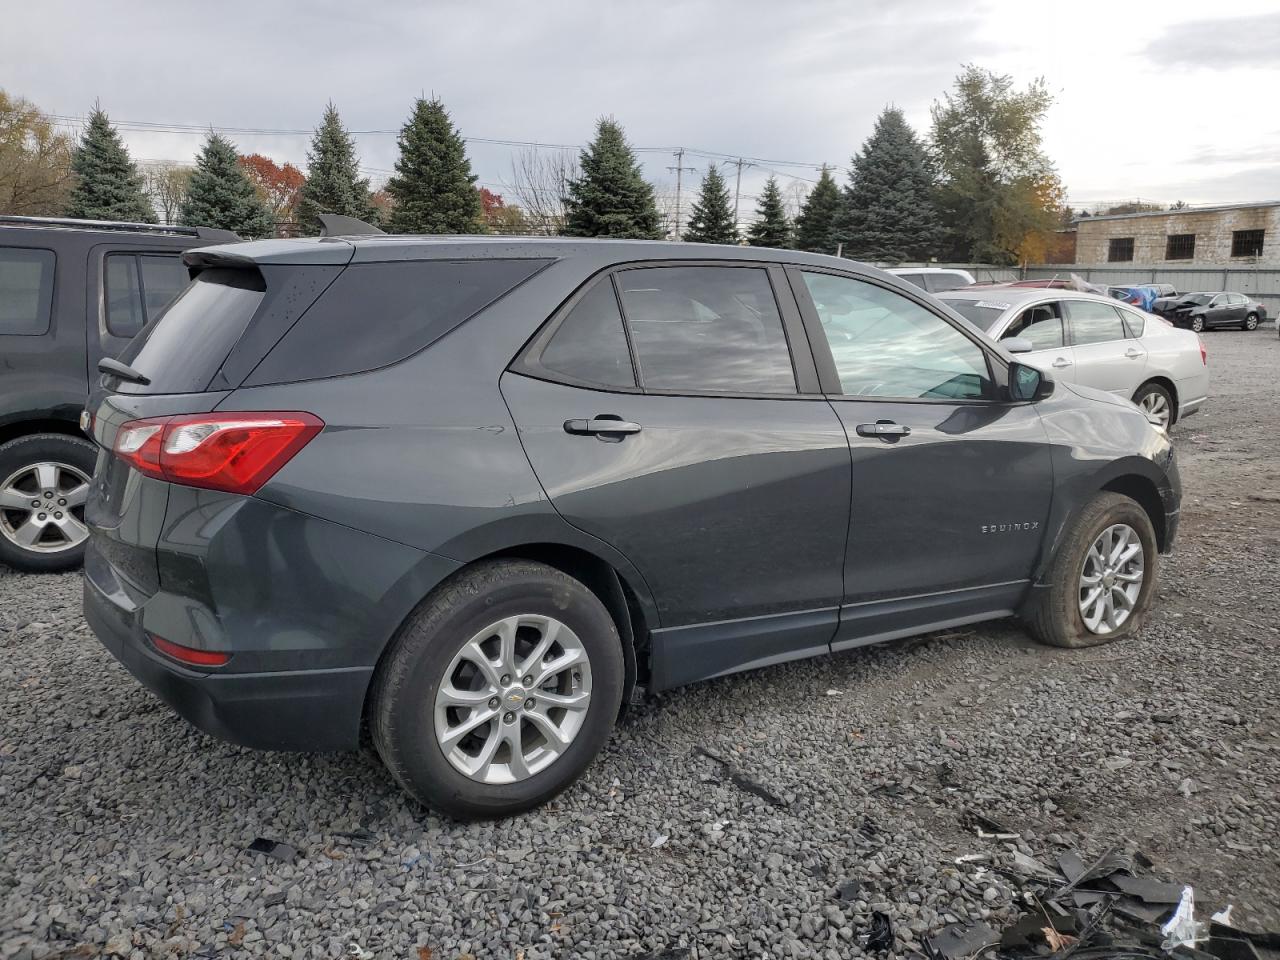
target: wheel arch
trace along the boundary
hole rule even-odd
[[[1148,516],[1156,535],[1157,545],[1160,551],[1165,552],[1168,541],[1168,534],[1164,502],[1154,481],[1140,474],[1126,473],[1113,478],[1104,484],[1099,492],[1113,492],[1127,497],[1137,502]]]
[[[1170,419],[1171,426],[1177,422],[1180,404],[1179,395],[1176,385],[1171,378],[1163,374],[1157,374],[1148,377],[1134,390],[1133,398],[1137,397],[1144,387],[1154,384],[1159,386],[1169,393],[1172,404]]]
[[[35,419],[14,421],[0,425],[0,445],[19,438],[39,434],[60,434],[91,442],[80,429],[76,421],[57,418],[39,418]]]

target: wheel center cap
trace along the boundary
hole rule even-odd
[[[524,703],[528,696],[528,693],[523,685],[515,684],[505,689],[501,695],[504,709],[511,710],[518,708]]]
[[[1115,573],[1110,571],[1104,574],[1103,581],[1104,586],[1108,588],[1112,587],[1115,582]]]

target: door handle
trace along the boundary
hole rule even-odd
[[[1125,357],[1132,359],[1137,359],[1143,356],[1142,352],[1131,347],[1125,351]]]
[[[600,416],[590,419],[572,419],[564,421],[563,428],[565,432],[574,435],[593,435],[603,440],[621,440],[623,435],[639,433],[643,428],[640,424],[606,416]]]
[[[892,441],[896,438],[909,435],[911,431],[908,426],[898,424],[892,421],[882,420],[874,423],[858,424],[855,429],[857,434],[864,437],[875,437]]]
[[[1068,367],[1072,365],[1072,361],[1068,360],[1063,357],[1058,357],[1053,361],[1052,366],[1060,369]]]

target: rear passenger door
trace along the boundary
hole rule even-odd
[[[1123,322],[1120,310],[1100,300],[1064,300],[1075,361],[1075,383],[1129,397],[1142,382],[1146,361],[1146,350],[1137,339],[1130,338]]]
[[[542,330],[502,380],[502,389],[533,467],[556,509],[570,524],[614,546],[642,572],[658,603],[662,627],[653,633],[654,688],[670,687],[737,669],[826,652],[838,619],[850,497],[850,452],[841,421],[821,395],[794,299],[779,267],[752,264],[666,263],[618,269],[587,284]]]

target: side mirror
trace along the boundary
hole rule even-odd
[[[1054,390],[1054,381],[1040,370],[1025,364],[1014,362],[1008,368],[1010,397],[1015,401],[1034,402],[1050,397]]]
[[[1015,336],[1000,340],[1000,345],[1004,350],[1010,354],[1023,354],[1033,352],[1035,348],[1034,344],[1030,341],[1024,338]]]

